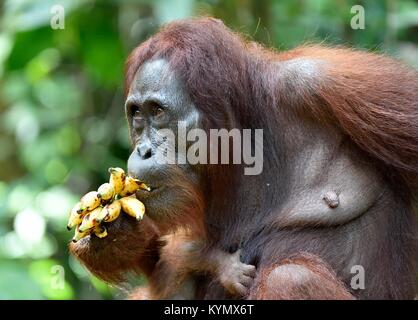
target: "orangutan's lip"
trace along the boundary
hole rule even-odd
[[[152,193],[159,189],[159,187],[149,186],[151,185],[145,184],[150,188],[149,192],[148,190],[140,189],[143,190],[144,192],[151,193]]]
[[[144,190],[142,189],[138,189],[136,192],[136,196],[138,200],[144,200],[150,197],[153,197],[157,195],[162,188],[160,187],[151,187],[150,185],[151,191]]]
[[[151,189],[149,192],[153,191],[154,189],[158,189],[158,187],[153,186],[149,184],[139,177],[137,175],[128,173],[129,176],[134,179],[137,180],[138,183],[142,183],[146,185],[147,187]]]
[[[151,190],[147,190],[141,187],[139,190],[143,190],[144,192],[151,193],[159,189],[161,187],[159,186],[151,185],[145,182],[140,181],[145,185],[145,186],[149,188]]]
[[[150,189],[149,191],[142,188],[140,189],[143,190],[144,190],[148,192],[151,192],[159,188],[158,186],[154,186],[147,183],[142,180],[139,179],[141,182],[142,183]]]

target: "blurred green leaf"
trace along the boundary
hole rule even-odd
[[[38,28],[50,24],[51,16],[51,8],[58,3],[53,0],[40,0],[36,1],[28,0],[6,0],[4,5],[5,9],[4,16],[4,27],[14,31],[23,31]],[[64,7],[65,11],[67,14],[91,0],[61,0],[58,4]]]
[[[42,299],[43,297],[41,290],[35,281],[29,275],[25,267],[23,267],[20,263],[8,261],[0,260],[0,300],[11,299]]]
[[[104,282],[97,278],[93,276],[90,279],[92,284],[96,289],[98,292],[105,296],[109,296],[110,297],[115,292],[114,288],[113,288]]]
[[[44,296],[49,299],[59,300],[66,299],[71,299],[74,297],[74,293],[73,289],[69,283],[65,279],[65,271],[64,267],[60,265],[57,261],[50,259],[43,259],[31,263],[29,267],[29,273],[34,281],[39,284],[40,287]]]

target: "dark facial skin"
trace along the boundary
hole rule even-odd
[[[197,168],[187,164],[162,164],[157,158],[157,148],[163,143],[163,139],[157,130],[170,129],[176,136],[176,147],[178,138],[177,133],[179,121],[184,121],[187,130],[198,127],[199,114],[179,80],[165,60],[160,59],[147,62],[139,69],[131,86],[126,100],[125,109],[130,131],[133,149],[128,161],[128,175],[141,179],[151,186],[152,192],[138,191],[137,197],[144,202],[149,216],[154,219],[165,220],[167,215],[175,216],[176,210],[180,210],[192,200],[190,192],[193,188],[198,191],[201,183]],[[176,158],[187,156],[181,153],[175,148]]]

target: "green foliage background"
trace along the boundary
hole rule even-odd
[[[124,115],[122,90],[124,60],[131,49],[156,31],[160,25],[170,20],[199,15],[210,15],[223,19],[228,26],[271,47],[286,49],[307,41],[349,45],[389,53],[418,68],[418,6],[415,0],[396,1],[274,0],[178,0],[126,0],[122,1],[64,0],[8,0],[0,2],[0,299],[98,299],[121,298],[124,292],[110,287],[87,273],[80,264],[68,255],[67,244],[72,235],[65,228],[68,211],[81,195],[108,179],[107,168],[111,166],[124,166],[130,149]],[[365,30],[354,30],[349,26],[352,15],[349,10],[355,3],[365,6]],[[53,30],[50,25],[51,6],[61,4],[65,10],[65,30]],[[65,286],[58,288],[53,286],[60,272],[53,266],[62,266],[65,273]]]

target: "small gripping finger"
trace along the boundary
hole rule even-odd
[[[223,261],[220,271],[219,277],[220,281],[224,288],[234,295],[241,296],[245,296],[250,288],[254,280],[256,270],[255,266],[246,264],[240,261],[240,249],[234,253],[229,255],[228,258]]]

